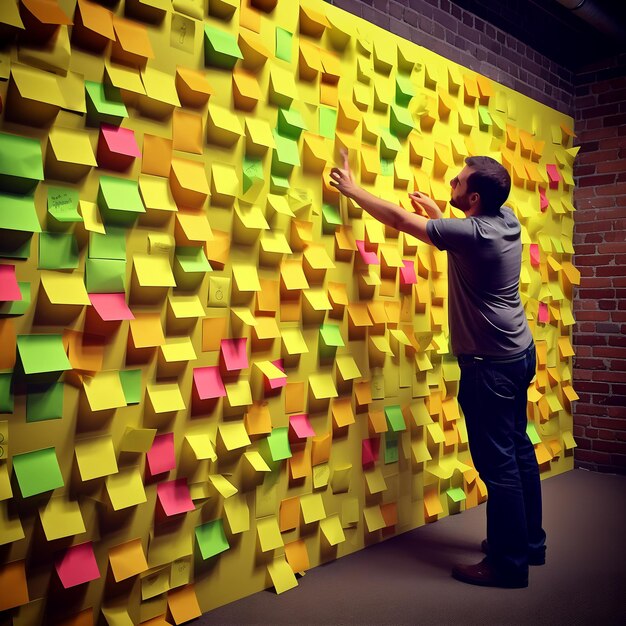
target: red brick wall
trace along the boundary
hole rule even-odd
[[[581,283],[574,302],[577,324],[574,334],[574,385],[580,397],[576,405],[574,434],[578,445],[575,457],[578,466],[601,471],[626,473],[626,54],[607,62],[584,68],[577,77],[575,108],[575,130],[578,135],[577,142],[581,147],[574,170],[577,181],[574,243],[576,252],[574,262],[581,272]]]

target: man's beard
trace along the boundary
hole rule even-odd
[[[466,194],[457,198],[453,198],[449,201],[450,205],[460,210],[464,213],[467,213],[470,209],[469,203]]]

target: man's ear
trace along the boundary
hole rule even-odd
[[[469,198],[470,204],[479,204],[480,202],[480,196],[481,195],[476,192],[474,192],[470,194]]]

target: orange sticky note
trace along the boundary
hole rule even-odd
[[[173,114],[172,134],[173,136],[173,149],[197,154],[203,154],[203,148],[202,115],[181,109],[176,109]]]
[[[195,591],[195,585],[191,584],[184,587],[169,592],[167,598],[168,606],[174,620],[177,625],[191,620],[201,616],[201,612]]]
[[[392,502],[385,504],[381,504],[380,508],[386,527],[397,525],[398,521],[397,503]]]
[[[16,362],[16,333],[13,320],[9,318],[0,319],[0,344],[2,348],[0,351],[0,370],[13,369]]]
[[[148,134],[144,134],[142,163],[141,168],[142,173],[164,177],[169,177],[171,165],[173,143],[170,139]]]
[[[134,320],[130,320],[130,329],[133,343],[135,348],[155,347],[165,344],[165,339],[159,313],[145,312],[136,312]]]
[[[294,413],[303,412],[305,409],[306,394],[305,396],[305,383],[302,381],[298,381],[294,382],[288,382],[285,389],[285,413]]]
[[[327,462],[330,457],[330,451],[332,443],[332,437],[331,433],[326,433],[328,434],[317,436],[312,439],[311,460],[313,466]]]
[[[271,432],[272,427],[271,416],[268,403],[254,402],[249,408],[244,417],[244,424],[248,435],[252,435],[267,434]]]
[[[312,475],[311,456],[303,443],[299,450],[296,446],[292,444],[291,449],[292,455],[288,460],[291,479],[296,480]]]
[[[7,564],[0,569],[0,611],[2,611],[25,604],[29,602],[29,597],[26,578],[24,561],[16,561]]]
[[[115,546],[109,550],[109,560],[114,577],[116,582],[129,578],[147,570],[148,566],[142,546],[141,539],[134,539],[134,540]]]
[[[295,529],[299,526],[300,504],[300,500],[298,496],[284,499],[280,502],[279,516],[279,526],[281,533]]]
[[[351,404],[351,397],[345,397],[332,400],[332,413],[335,424],[339,427],[343,427],[355,423],[355,418]]]
[[[308,554],[305,541],[302,538],[284,545],[284,549],[286,558],[294,573],[306,571],[310,566]]]
[[[221,340],[226,337],[228,318],[224,317],[212,318],[204,318],[202,321],[202,352],[220,350],[221,344]]]
[[[429,487],[425,487],[424,494],[424,499],[425,513],[426,517],[433,517],[443,512],[443,508],[441,504],[437,485],[433,485]]]

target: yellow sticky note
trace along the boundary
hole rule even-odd
[[[40,517],[47,541],[52,541],[60,538],[78,535],[85,532],[85,526],[78,501],[68,500],[66,496],[50,498],[45,506],[40,507],[39,512]]]
[[[243,423],[244,422],[232,422],[228,423],[223,423],[218,426],[218,431],[226,449],[230,451],[250,445],[250,439]]]
[[[283,547],[283,542],[279,527],[277,518],[274,516],[270,516],[265,518],[257,519],[256,523],[258,536],[261,549],[264,552]]]
[[[119,445],[119,450],[126,452],[147,453],[152,444],[158,429],[140,428],[135,428],[127,426]]]
[[[280,556],[272,561],[267,567],[271,579],[277,594],[282,593],[298,585],[298,582],[292,569],[283,556]]]
[[[84,277],[80,274],[76,272],[68,273],[42,270],[40,273],[42,286],[51,304],[62,304],[83,306],[91,303],[85,287]]]
[[[105,371],[99,373],[92,377],[84,377],[83,382],[84,389],[91,409],[95,411],[111,409],[127,406],[126,400],[118,371]]]
[[[365,506],[363,509],[363,513],[368,532],[374,532],[383,528],[387,525],[386,524],[379,505],[375,505],[371,506]]]
[[[146,502],[146,496],[142,478],[139,468],[124,468],[117,473],[107,477],[106,482],[106,487],[113,509],[116,511]]]
[[[209,459],[213,461],[217,460],[217,456],[215,452],[213,444],[208,434],[204,433],[200,433],[196,434],[186,434],[185,439],[192,450],[196,459],[198,460]]]
[[[320,493],[313,493],[309,494],[306,494],[300,497],[300,504],[304,521],[306,524],[321,520],[326,517],[323,501]]]
[[[338,394],[331,374],[325,373],[318,373],[309,375],[309,387],[314,397],[319,400],[322,399],[337,398]]]
[[[177,383],[156,383],[147,385],[147,393],[155,413],[164,413],[182,410],[185,408],[185,403]]]
[[[118,472],[117,462],[112,440],[111,436],[106,436],[77,441],[75,447],[75,453],[80,474],[83,481],[110,475]]]
[[[221,475],[217,474],[210,474],[209,477],[209,481],[222,497],[226,499],[234,495],[238,492],[237,488],[225,477]]]
[[[345,541],[345,537],[339,516],[340,515],[334,514],[320,521],[320,529],[330,545],[333,546]]]
[[[241,496],[242,497],[232,497],[224,501],[224,510],[231,533],[236,534],[250,530],[250,512],[245,497]]]

